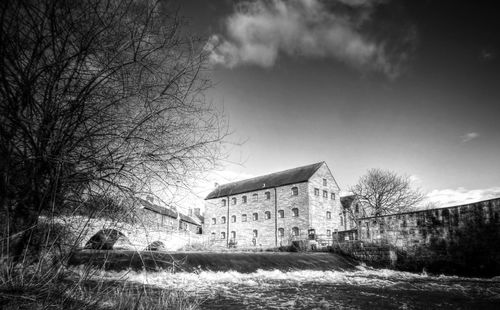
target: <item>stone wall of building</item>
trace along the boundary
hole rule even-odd
[[[430,271],[457,274],[486,276],[500,274],[500,219],[500,198],[446,208],[417,211],[378,217],[363,218],[358,221],[358,242],[364,247],[377,246],[381,249],[391,248],[396,254],[396,259],[394,263],[399,269],[414,270],[420,270],[424,268]],[[354,252],[347,251],[346,253],[356,257]]]
[[[341,212],[340,194],[339,196],[340,189],[329,169],[325,164],[309,179],[309,187],[310,207],[309,212],[311,220],[310,226],[316,230],[316,234],[329,237],[340,228],[340,218],[336,215]],[[324,182],[326,179],[326,185]]]

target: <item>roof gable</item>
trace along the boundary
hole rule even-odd
[[[240,181],[224,184],[219,186],[208,195],[205,199],[211,199],[244,193],[259,190],[308,181],[318,169],[326,162],[321,162],[309,165],[286,170],[266,175]]]

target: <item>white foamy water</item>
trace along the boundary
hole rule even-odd
[[[304,309],[316,308],[323,309],[337,308],[352,309],[362,309],[369,305],[373,308],[413,309],[430,308],[459,308],[466,309],[483,308],[500,309],[500,278],[486,279],[457,277],[453,276],[430,276],[424,273],[420,274],[383,269],[359,267],[354,271],[325,271],[303,270],[285,272],[277,270],[268,271],[262,270],[247,274],[234,271],[223,272],[201,271],[195,273],[145,272],[104,272],[102,276],[109,279],[125,279],[137,283],[152,285],[159,288],[184,291],[203,298],[206,302],[203,307],[214,309],[232,308],[251,309],[283,309],[287,308]]]

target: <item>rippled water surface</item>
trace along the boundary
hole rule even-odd
[[[165,272],[143,273],[127,273],[127,280],[152,285],[162,288],[181,290],[191,293],[203,299],[202,309],[379,309],[500,309],[500,278],[486,279],[466,278],[447,276],[433,276],[381,269],[359,267],[354,271],[319,271],[305,270],[284,272],[276,270],[272,271],[259,270],[253,273],[199,271],[195,273],[177,273],[173,274]],[[108,273],[108,277],[112,278],[120,275]]]

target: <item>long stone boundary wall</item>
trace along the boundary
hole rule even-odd
[[[378,265],[392,266],[401,269],[416,271],[426,270],[431,272],[483,276],[495,276],[500,275],[500,198],[445,208],[416,211],[384,216],[363,218],[358,220],[358,241],[341,243],[336,245],[336,250],[361,260]]]

